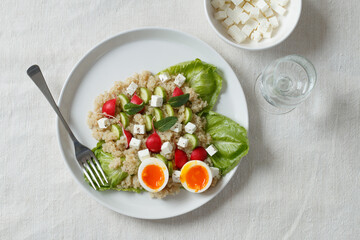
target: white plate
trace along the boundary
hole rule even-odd
[[[229,44],[239,48],[250,50],[260,50],[265,49],[276,46],[282,42],[292,33],[296,26],[299,20],[301,14],[302,6],[302,0],[290,0],[286,7],[286,12],[284,16],[277,14],[276,15],[279,21],[279,27],[273,31],[273,36],[269,39],[263,39],[259,42],[251,41],[248,39],[241,43],[240,44],[234,41],[232,37],[228,35],[227,31],[220,21],[216,20],[214,17],[214,9],[211,4],[211,0],[204,0],[205,12],[209,23],[218,36],[223,40]]]
[[[88,111],[92,110],[95,97],[112,87],[115,81],[122,80],[137,72],[148,70],[155,73],[172,65],[197,58],[215,65],[223,73],[224,83],[216,108],[218,112],[230,117],[248,129],[248,112],[245,97],[239,81],[231,68],[221,56],[207,44],[196,38],[184,33],[168,29],[156,28],[142,28],[121,33],[101,43],[94,48],[77,64],[67,80],[62,90],[59,102],[60,109],[80,142],[91,148],[95,146],[96,142],[87,126],[86,121]],[[89,195],[105,206],[122,214],[138,218],[149,219],[157,219],[173,217],[194,210],[207,202],[217,195],[226,185],[235,173],[236,168],[227,174],[215,187],[202,194],[194,194],[181,190],[180,194],[160,200],[150,198],[149,193],[145,192],[141,194],[115,191],[98,192],[93,190],[83,179],[83,175],[75,159],[72,143],[61,123],[57,120],[57,128],[59,144],[65,161],[76,180]]]

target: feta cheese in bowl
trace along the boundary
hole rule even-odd
[[[258,50],[270,48],[284,41],[292,32],[295,28],[300,17],[302,4],[302,0],[230,0],[204,0],[205,10],[208,21],[213,29],[220,38],[229,44],[236,47],[249,50]]]

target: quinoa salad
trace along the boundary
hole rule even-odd
[[[153,198],[161,198],[179,193],[182,188],[193,193],[200,193],[214,187],[223,176],[238,164],[241,158],[248,153],[248,141],[245,129],[229,118],[211,111],[221,90],[222,79],[216,71],[216,67],[197,59],[173,66],[155,75],[148,71],[135,74],[124,81],[116,81],[111,89],[96,97],[93,111],[88,112],[87,123],[92,132],[92,136],[99,142],[93,151],[100,163],[110,183],[102,187],[98,190],[114,190],[140,193],[147,190]],[[218,134],[223,130],[223,134]]]

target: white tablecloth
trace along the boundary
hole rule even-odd
[[[139,0],[48,1],[42,0],[2,0],[0,4],[0,76],[1,82],[0,123],[0,239],[9,239],[229,239],[360,239],[360,51],[359,47],[360,25],[360,4],[358,0],[340,1],[303,1],[303,11],[299,24],[291,36],[279,46],[265,51],[252,52],[233,48],[217,37],[206,20],[202,1],[186,0],[151,1]],[[122,31],[143,26],[159,26],[177,29],[191,34],[209,43],[228,61],[235,71],[244,89],[249,106],[251,151],[241,163],[236,175],[225,189],[213,200],[204,206],[186,215],[166,220],[150,221],[130,218],[109,210],[90,198],[76,183],[69,172],[61,156],[56,138],[55,115],[49,105],[24,72],[30,65],[37,63],[42,67],[53,95],[57,99],[65,80],[76,62],[94,45]],[[275,59],[293,53],[304,55],[315,64],[318,74],[318,82],[312,95],[305,103],[292,112],[283,116],[269,115],[258,108],[252,91],[255,78],[267,64]]]

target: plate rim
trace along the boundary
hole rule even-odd
[[[129,33],[136,32],[147,31],[152,30],[174,32],[172,33],[180,34],[199,42],[204,45],[213,50],[217,57],[221,58],[228,66],[233,72],[237,79],[244,96],[244,105],[246,109],[247,116],[246,117],[246,125],[248,125],[244,128],[248,131],[249,125],[249,115],[247,103],[245,94],[240,82],[230,64],[212,47],[204,41],[188,33],[173,29],[169,28],[149,26],[150,27],[143,27],[126,30],[120,32],[105,39],[101,41],[86,52],[74,66],[68,76],[62,87],[57,103],[60,110],[63,108],[60,104],[63,100],[65,89],[70,82],[70,80],[81,63],[99,47],[107,42],[119,37],[122,35],[131,34]],[[139,216],[116,209],[110,205],[94,196],[90,193],[89,189],[84,186],[80,180],[78,180],[68,162],[61,141],[61,136],[60,129],[61,123],[59,118],[56,118],[56,132],[58,145],[64,162],[72,176],[84,192],[97,202],[102,205],[114,211],[123,215],[139,219],[155,220],[160,219],[167,219],[183,215],[187,213],[195,210],[206,204],[218,195],[229,183],[237,170],[239,165],[238,165],[227,174],[231,174],[226,182],[217,193],[210,196],[205,202],[200,205],[177,214],[166,216],[159,217],[149,216]]]

